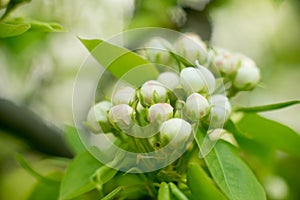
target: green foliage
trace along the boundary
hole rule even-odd
[[[114,45],[102,40],[90,40],[80,39],[81,41],[92,54],[100,64],[108,70],[112,74],[116,77],[120,79],[121,78],[131,84],[138,87],[139,86],[146,81],[151,79],[155,79],[158,75],[157,70],[154,65],[150,63],[146,60],[137,54],[125,48]],[[129,71],[134,70],[133,73]]]
[[[231,145],[221,140],[217,142],[217,143],[208,155],[204,158],[210,172],[215,182],[229,199],[238,200],[251,200],[253,199],[262,200],[266,199],[265,193],[262,187],[251,170],[250,169],[239,156],[237,150]],[[196,140],[202,141],[202,136],[200,130],[197,134]]]
[[[0,23],[0,38],[12,37],[15,36],[20,35],[24,33],[30,29],[31,27],[31,25],[29,24],[16,24]]]
[[[65,129],[64,133],[66,143],[67,143],[71,150],[74,154],[78,154],[86,150],[86,149],[81,140],[78,132],[76,128],[72,126],[66,126]]]
[[[207,199],[222,200],[226,200],[226,197],[218,190],[214,184],[214,183],[200,166],[194,163],[193,163],[189,165],[189,169],[187,175],[187,179],[189,187],[192,191],[193,199],[197,200],[198,199]]]
[[[239,136],[245,137],[249,139],[253,140],[263,145],[264,145],[285,151],[288,153],[291,153],[295,155],[300,156],[300,152],[299,148],[300,144],[300,135],[290,128],[277,122],[262,117],[256,114],[252,113],[245,113],[242,119],[236,124],[236,128],[234,128],[232,123],[228,128],[231,132]]]
[[[249,107],[245,107],[237,108],[236,111],[247,112],[247,113],[254,112],[261,112],[275,110],[287,107],[298,104],[300,104],[300,101],[298,100],[293,100],[295,101],[290,101],[279,103],[267,105],[259,106]]]
[[[95,185],[91,180],[92,175],[94,174],[96,170],[102,166],[102,164],[91,155],[88,151],[85,151],[80,154],[76,156],[67,169],[66,173],[64,176],[60,189],[60,194],[59,196],[61,200],[71,199],[94,189]]]

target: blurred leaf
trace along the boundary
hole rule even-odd
[[[16,157],[16,159],[19,163],[27,172],[38,180],[46,184],[52,184],[54,182],[58,182],[57,180],[51,179],[42,175],[33,169],[21,155],[17,154]]]
[[[266,199],[266,197],[263,189],[253,173],[250,169],[239,156],[237,150],[230,144],[224,141],[219,140],[209,154],[204,158],[209,170],[211,173],[214,180],[220,188],[225,194],[229,199],[236,200],[262,200]],[[203,138],[201,131],[198,131],[196,138],[198,140],[198,144],[202,144],[200,142]]]
[[[104,67],[117,78],[121,78],[131,84],[138,87],[146,81],[152,79],[156,79],[158,75],[158,72],[154,65],[149,62],[137,54],[125,48],[114,45],[102,40],[90,40],[80,39],[81,41],[92,54],[100,64]],[[134,72],[128,73],[128,72],[134,69]]]
[[[9,37],[20,35],[27,31],[31,28],[31,25],[27,23],[23,24],[14,24],[0,23],[0,38],[4,38]]]
[[[290,128],[277,122],[264,118],[258,115],[253,113],[249,114],[244,114],[244,117],[236,124],[237,130],[233,133],[256,141],[262,144],[276,148],[298,156],[300,156],[300,135]]]
[[[189,165],[189,169],[187,175],[187,179],[190,190],[191,189],[193,197],[195,197],[192,199],[197,199],[201,196],[202,199],[224,200],[226,200],[226,198],[216,187],[213,182],[204,171],[201,167],[193,163]]]
[[[59,24],[54,22],[48,22],[34,21],[30,21],[31,29],[30,29],[31,31],[48,32],[61,32],[65,31],[63,27]]]
[[[93,184],[91,180],[91,176],[95,173],[96,170],[102,166],[102,164],[97,160],[87,151],[87,150],[76,156],[67,169],[66,173],[62,181],[62,183],[60,189],[60,197],[59,199],[63,200],[67,199],[71,199],[75,197],[90,191],[95,188],[95,184]]]
[[[50,183],[38,182],[35,186],[29,197],[28,196],[27,200],[51,200],[58,199],[59,195],[60,182],[52,182]]]
[[[285,102],[273,104],[260,106],[250,107],[245,107],[237,108],[236,111],[247,112],[261,112],[274,110],[283,108],[294,105],[299,104],[300,104],[300,101],[298,100],[295,100],[291,101]]]
[[[78,154],[86,150],[86,149],[81,140],[76,128],[72,126],[66,126],[65,129],[65,138],[66,142],[70,148],[71,150],[74,154]]]

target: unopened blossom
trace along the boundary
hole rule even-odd
[[[188,140],[192,132],[192,127],[189,123],[182,119],[178,118],[173,118],[168,120],[163,123],[160,129],[160,134],[162,145],[168,145],[170,142],[170,148],[179,148],[183,146]]]
[[[132,104],[134,101],[136,97],[135,92],[136,92],[134,88],[127,86],[122,88],[121,88],[115,92],[113,96],[112,101],[114,105],[121,104]]]
[[[199,36],[193,33],[187,33],[178,38],[174,45],[175,51],[176,53],[184,58],[190,62],[193,63],[197,60],[199,60],[200,63],[203,63],[205,61],[207,53],[207,49],[206,45],[201,39]]]
[[[165,121],[171,118],[172,118],[173,114],[173,108],[170,104],[166,103],[156,103],[158,104],[151,105],[151,106],[148,111],[148,119],[151,123],[156,121],[160,122]]]
[[[180,83],[184,90],[190,93],[201,92],[207,92],[212,93],[215,87],[215,79],[211,72],[203,66],[200,66],[195,68],[193,67],[188,67],[183,69],[180,74]]]
[[[206,98],[200,94],[198,93],[192,93],[187,99],[184,107],[185,115],[190,119],[194,121],[198,121],[201,118],[208,114],[208,113],[210,106]]]
[[[134,114],[134,110],[129,105],[125,104],[118,104],[120,105],[116,105],[111,108],[108,114],[109,120],[114,126],[116,126],[122,130],[124,130],[128,129],[132,126],[134,122],[133,120]]]
[[[233,84],[235,88],[243,90],[249,90],[253,88],[259,81],[260,77],[260,72],[256,65],[254,61],[249,58],[242,56],[240,61],[240,65],[236,73],[236,75],[233,81]]]
[[[165,64],[169,64],[169,63],[172,59],[170,53],[168,52],[172,51],[172,46],[166,39],[159,37],[155,37],[148,41],[145,46],[146,50],[146,54],[150,61],[152,62]]]
[[[172,90],[176,88],[179,84],[179,77],[177,73],[173,72],[164,72],[162,73],[158,76],[157,81],[161,83],[170,90]]]
[[[233,74],[236,72],[239,62],[238,62],[239,60],[237,55],[223,49],[219,48],[213,48],[215,49],[211,49],[209,54],[211,62],[212,65],[217,69],[220,74],[228,76]]]
[[[111,104],[110,102],[106,101],[101,101],[95,105],[89,110],[87,118],[87,124],[90,129],[95,132],[102,132],[103,130],[105,133],[110,126],[107,118],[107,114],[112,105]]]
[[[211,114],[211,120],[219,121],[224,122],[228,119],[231,113],[231,105],[227,97],[223,95],[219,94],[215,95],[214,95],[209,98],[209,101],[211,105],[210,116]]]
[[[149,106],[155,103],[161,103],[166,102],[168,98],[168,94],[167,90],[160,82],[152,80],[145,82],[142,86],[140,90],[140,94],[139,97],[142,104],[146,106]]]

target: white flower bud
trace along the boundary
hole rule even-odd
[[[173,114],[173,108],[170,104],[164,103],[157,103],[159,104],[155,104],[150,107],[148,113],[148,119],[151,123],[155,121],[157,121],[162,122],[167,120],[171,118],[172,118]]]
[[[155,37],[150,40],[150,41],[146,43],[145,48],[146,46],[146,54],[149,59],[151,62],[155,62],[163,64],[169,64],[169,63],[172,59],[169,52],[172,51],[172,45],[166,40],[162,38],[158,37]]]
[[[178,118],[173,118],[166,121],[161,125],[160,132],[161,142],[163,146],[167,145],[168,143],[172,143],[173,146],[170,148],[179,148],[183,146],[187,141],[192,131],[192,127],[189,123],[182,119]]]
[[[127,86],[116,91],[113,96],[112,101],[114,105],[123,104],[129,104],[129,105],[133,103],[136,97],[135,94],[135,89],[131,87]]]
[[[182,70],[180,74],[180,82],[182,86],[185,91],[190,93],[199,92],[207,92],[212,93],[215,87],[215,79],[211,72],[205,68],[201,66],[196,68],[192,67],[188,67]]]
[[[234,87],[235,87],[238,89],[245,90],[249,90],[253,88],[258,82],[260,78],[260,72],[255,63],[250,59],[244,56],[241,60],[241,64],[237,72],[233,82]]]
[[[162,103],[166,102],[168,97],[167,93],[167,89],[159,82],[157,81],[151,80],[146,82],[142,85],[142,86],[140,90],[140,94],[139,96],[140,100],[143,105],[149,106],[155,103]]]
[[[111,103],[107,101],[104,101],[100,102],[95,105],[89,110],[87,118],[87,126],[93,131],[98,133],[104,131],[105,133],[110,126],[107,118],[107,114],[112,105],[111,104]]]
[[[197,60],[199,60],[200,63],[203,63],[205,61],[207,54],[207,49],[206,45],[201,39],[199,36],[193,33],[187,33],[182,36],[175,42],[174,46],[176,53],[183,57],[190,62],[193,63]]]
[[[185,114],[188,118],[194,121],[198,121],[200,118],[204,117],[208,113],[210,106],[206,98],[204,97],[200,94],[196,93],[193,93],[187,98],[186,103],[184,108]]]
[[[179,77],[176,73],[172,72],[163,72],[165,73],[161,73],[157,79],[157,81],[161,83],[165,86],[170,90],[172,90],[176,88],[179,84]]]
[[[211,120],[213,120],[221,122],[223,121],[224,122],[229,118],[231,111],[231,105],[227,97],[223,95],[218,94],[210,97],[209,101],[211,105],[210,116],[211,114]]]
[[[109,119],[109,120],[113,125],[118,127],[122,130],[124,130],[128,129],[132,126],[134,122],[133,121],[134,111],[131,107],[126,104],[118,104],[120,105],[113,106],[110,110],[108,115]]]
[[[224,50],[220,48],[215,48],[217,49],[210,50],[210,56],[212,56],[211,61],[212,59],[212,63],[221,74],[228,75],[235,73],[238,65],[238,56],[228,51]]]

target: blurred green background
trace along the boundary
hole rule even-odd
[[[173,29],[184,32],[191,31],[198,33],[204,39],[214,45],[228,49],[234,52],[241,52],[254,59],[262,72],[262,79],[259,87],[252,91],[241,94],[233,99],[232,104],[247,106],[279,102],[294,99],[300,99],[300,0],[247,0],[243,1],[235,0],[171,0],[167,1],[153,0],[91,0],[87,1],[71,0],[33,0],[12,11],[6,20],[18,18],[48,22],[60,23],[65,30],[61,32],[47,32],[30,30],[21,35],[7,38],[0,38],[0,98],[8,100],[20,108],[36,114],[46,125],[60,133],[66,124],[73,125],[72,104],[72,97],[73,85],[78,70],[89,54],[77,37],[90,38],[108,38],[126,29],[149,26],[155,26]],[[58,169],[63,172],[69,158],[44,160],[49,157],[35,150],[27,143],[19,137],[15,130],[0,127],[0,199],[25,199],[35,180],[18,166],[14,158],[15,152],[21,152],[43,173],[50,173]],[[277,185],[280,189],[287,187],[293,188],[300,180],[297,169],[300,165],[299,159],[289,158],[284,165],[279,162],[275,171],[279,173],[270,183]],[[283,123],[300,133],[300,105],[289,108],[262,114],[265,116]],[[299,197],[299,191],[294,194],[287,195],[291,200]],[[271,196],[273,191],[269,191],[270,199],[283,199]],[[288,173],[285,166],[290,166],[289,170],[295,170]],[[5,116],[9,114],[2,111],[1,116]],[[34,121],[30,126],[35,127]],[[2,8],[0,15],[4,12]]]

